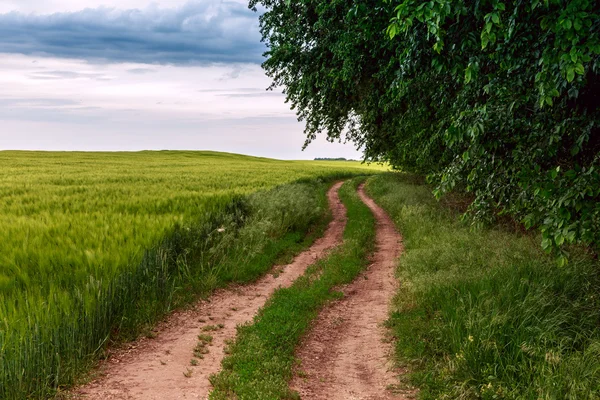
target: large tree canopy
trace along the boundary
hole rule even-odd
[[[499,1],[437,0],[428,2],[411,0],[251,0],[250,8],[265,7],[261,19],[262,36],[268,47],[264,68],[276,86],[282,86],[301,120],[306,122],[307,143],[323,132],[332,140],[346,138],[364,147],[367,160],[385,160],[401,170],[427,174],[439,195],[456,188],[474,193],[470,214],[483,221],[504,213],[524,222],[528,226],[542,228],[544,249],[553,249],[571,243],[600,244],[600,4],[595,0],[525,0]]]

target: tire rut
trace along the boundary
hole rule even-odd
[[[386,332],[383,323],[388,318],[389,304],[396,292],[395,265],[402,250],[401,237],[396,230],[393,222],[383,209],[365,194],[364,184],[359,187],[359,197],[372,211],[376,219],[376,248],[371,264],[366,271],[353,282],[341,289],[345,295],[343,299],[331,303],[319,314],[310,332],[304,339],[297,354],[301,362],[289,387],[300,393],[302,399],[313,400],[374,400],[403,399],[408,397],[389,391],[388,387],[398,382],[391,360],[392,346],[386,339]]]
[[[290,286],[311,265],[341,243],[346,222],[346,210],[337,193],[343,182],[338,182],[328,191],[328,201],[333,217],[323,237],[319,238],[310,248],[296,257],[291,264],[277,267],[254,284],[235,286],[216,291],[208,300],[199,302],[192,310],[176,312],[159,325],[157,338],[153,339],[142,339],[132,344],[129,349],[117,352],[101,366],[98,379],[75,390],[71,398],[98,400],[138,400],[206,399],[212,388],[208,380],[210,375],[219,372],[228,341],[235,338],[237,326],[251,321],[258,311],[277,288]],[[194,350],[203,329],[217,329],[206,332],[214,338],[202,360],[198,360],[198,366],[190,366]]]

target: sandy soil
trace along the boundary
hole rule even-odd
[[[318,239],[311,248],[297,256],[290,265],[275,267],[273,271],[254,284],[234,287],[218,291],[207,301],[200,302],[191,310],[175,313],[160,325],[156,339],[143,339],[131,345],[129,349],[117,352],[101,366],[98,379],[74,391],[73,398],[113,400],[135,399],[154,400],[187,399],[206,399],[212,388],[208,380],[209,376],[219,371],[227,341],[235,337],[237,325],[249,323],[276,288],[290,286],[308,267],[334,247],[341,243],[346,220],[346,211],[338,196],[338,191],[342,184],[338,182],[328,192],[329,204],[333,214],[333,219],[322,238]],[[210,334],[213,338],[212,344],[207,347],[209,351],[196,367],[190,364],[200,333]]]
[[[344,299],[332,303],[322,311],[315,322],[311,331],[304,339],[297,354],[301,362],[291,383],[291,388],[298,391],[304,400],[380,400],[409,398],[408,394],[394,394],[387,387],[396,383],[398,371],[393,371],[391,360],[392,346],[386,339],[386,332],[382,324],[388,317],[388,306],[396,291],[397,285],[394,275],[395,264],[402,250],[401,238],[389,216],[371,199],[366,196],[363,185],[358,190],[361,198],[374,214],[377,220],[376,249],[371,264],[366,272],[352,283],[341,289],[345,294]]]

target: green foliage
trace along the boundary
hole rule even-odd
[[[327,211],[324,181],[369,171],[357,163],[288,162],[209,152],[59,153],[1,152],[0,161],[4,173],[0,180],[0,399],[47,398],[56,390],[71,384],[103,352],[109,340],[133,338],[170,310],[231,281],[245,282],[255,279],[269,269],[278,256],[301,245],[308,230],[320,221]],[[274,187],[297,180],[304,182]]]
[[[295,361],[295,349],[303,335],[309,330],[310,324],[327,301],[337,298],[340,294],[333,289],[337,286],[351,282],[368,264],[368,258],[372,251],[375,237],[375,223],[373,215],[356,194],[357,185],[364,179],[356,179],[344,184],[340,191],[340,196],[347,208],[348,221],[344,233],[344,243],[327,257],[310,267],[308,271],[289,288],[277,290],[252,323],[238,328],[238,334],[235,342],[229,350],[229,355],[224,359],[222,371],[210,379],[215,388],[211,395],[210,399],[298,399],[297,394],[289,391],[288,382],[291,378]]]
[[[264,67],[276,84],[284,87],[289,101],[306,124],[308,142],[323,131],[332,139],[345,137],[365,146],[366,158],[388,160],[395,168],[429,175],[438,195],[458,189],[474,193],[470,214],[478,221],[488,222],[503,213],[542,231],[544,249],[563,248],[560,261],[566,261],[565,244],[580,243],[596,246],[600,241],[600,27],[600,6],[596,0],[497,1],[404,0],[302,1],[293,2],[251,0],[251,8],[260,4],[267,10],[261,17],[262,34],[269,47]]]
[[[600,399],[600,263],[582,252],[574,253],[569,264],[560,269],[555,267],[553,258],[543,253],[534,238],[498,229],[472,229],[459,222],[455,215],[435,201],[428,186],[413,184],[402,174],[370,178],[367,190],[392,217],[404,236],[405,251],[400,260],[398,272],[402,285],[395,300],[390,324],[395,333],[397,356],[400,364],[411,367],[407,382],[420,388],[419,398],[424,399]]]

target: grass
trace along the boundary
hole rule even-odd
[[[209,346],[211,342],[212,344],[212,336],[209,336],[211,340],[207,340],[207,337],[201,336],[200,337],[199,335],[197,344],[193,351],[193,354],[195,358],[199,359],[203,359],[205,354],[209,354],[209,349],[206,347]]]
[[[4,173],[0,180],[0,399],[48,398],[58,390],[73,383],[103,351],[110,340],[133,338],[170,310],[231,281],[245,282],[255,279],[267,271],[278,257],[304,246],[306,233],[316,224],[322,226],[326,212],[325,181],[377,170],[354,163],[333,163],[289,162],[209,152],[71,153],[0,152],[0,165]]]
[[[432,199],[431,188],[404,174],[390,174],[373,177],[368,182],[368,192],[393,218],[404,237],[405,252],[401,259],[398,273],[402,286],[395,301],[395,308],[389,322],[395,334],[398,363],[412,371],[405,378],[405,384],[417,386],[420,390],[418,398],[426,399],[600,399],[600,264],[580,249],[573,249],[572,259],[566,267],[558,268],[553,257],[539,251],[539,237],[514,233],[506,228],[473,229],[458,221],[457,215]]]
[[[279,289],[261,310],[252,323],[238,328],[237,338],[228,348],[222,371],[210,379],[215,388],[210,397],[212,399],[295,399],[298,395],[289,390],[287,382],[291,379],[295,360],[295,349],[301,338],[308,330],[312,321],[327,301],[338,298],[342,294],[333,290],[336,286],[351,282],[368,265],[368,257],[372,252],[375,236],[375,221],[369,209],[361,202],[355,190],[361,179],[356,179],[343,185],[339,194],[347,208],[348,221],[344,234],[344,243],[324,259],[311,266],[307,272],[289,288]]]

